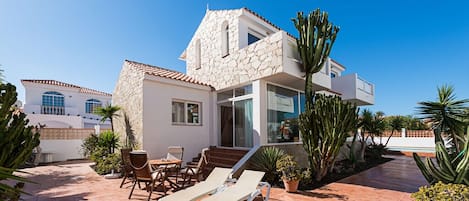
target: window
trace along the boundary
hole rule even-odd
[[[64,115],[65,112],[64,107],[64,95],[58,92],[52,91],[48,91],[50,92],[45,92],[42,96],[42,108],[41,110],[42,114],[49,114]]]
[[[268,95],[267,99],[268,103],[268,113],[267,117],[268,137],[268,143],[298,142],[300,141],[299,134],[298,119],[300,112],[304,111],[304,103],[305,99],[304,94],[300,93],[300,92],[272,85],[267,85]]]
[[[229,28],[227,22],[225,21],[222,26],[221,37],[223,38],[221,38],[222,56],[223,57],[227,56],[229,53]]]
[[[253,34],[249,33],[248,34],[248,45],[249,45],[258,41],[259,40],[261,39]]]
[[[88,113],[94,113],[96,109],[97,108],[102,107],[102,105],[101,101],[94,99],[88,99],[85,103],[85,112]]]
[[[332,77],[330,78],[334,78],[338,76],[337,75],[335,72],[331,72],[330,76]]]
[[[196,69],[200,69],[201,67],[201,48],[200,39],[197,39],[195,43],[195,67]]]
[[[188,125],[200,125],[201,123],[201,119],[200,115],[201,104],[199,103],[180,101],[173,101],[172,104],[172,122],[173,124]]]

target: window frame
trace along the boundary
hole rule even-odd
[[[173,99],[171,102],[171,110],[172,108],[173,103],[183,103],[184,105],[183,112],[184,110],[184,122],[175,122],[172,120],[172,116],[171,117],[171,121],[172,125],[183,126],[202,126],[202,103],[200,102],[183,100],[177,99]],[[198,123],[189,123],[188,118],[189,117],[188,112],[188,105],[190,104],[197,105],[198,109]],[[172,111],[171,114],[172,115]]]
[[[201,43],[200,39],[196,39],[195,44],[195,70],[197,70],[201,69]]]
[[[103,106],[102,101],[97,99],[87,99],[85,102],[85,113],[88,114],[93,114],[95,113],[95,109]],[[90,107],[91,111],[87,111],[88,107],[88,104],[90,104]],[[98,104],[100,105],[97,105]]]
[[[268,104],[268,94],[267,85],[271,85],[273,86],[282,88],[293,91],[298,93],[298,97],[299,97],[297,101],[298,103],[299,114],[298,116],[302,114],[303,113],[301,110],[301,95],[305,93],[304,92],[303,90],[299,90],[291,87],[286,86],[276,83],[267,81],[266,84],[265,97],[266,95],[266,104]],[[300,130],[298,134],[299,136],[299,141],[295,142],[269,142],[268,139],[269,136],[267,136],[267,140],[266,144],[269,145],[291,145],[302,144],[303,142],[301,131]],[[268,110],[266,110],[266,118],[268,114]]]
[[[262,34],[257,31],[250,28],[248,28],[248,32],[246,36],[247,36],[247,44],[248,46],[257,42],[261,40],[266,37],[266,36]],[[250,43],[249,42],[249,35],[251,35],[257,38],[259,39],[254,42]]]
[[[221,31],[221,57],[223,58],[229,55],[229,26],[227,22],[226,21],[222,24]]]

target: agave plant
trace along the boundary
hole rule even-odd
[[[285,156],[285,152],[281,149],[274,147],[266,147],[259,151],[253,156],[251,165],[254,169],[265,172],[266,173],[264,177],[266,181],[272,184],[276,183],[279,179],[279,175],[277,172],[276,164],[278,160]]]
[[[469,140],[465,140],[464,149],[456,157],[452,158],[448,153],[444,145],[443,141],[441,137],[441,132],[438,128],[435,132],[435,136],[436,144],[435,142],[436,158],[438,166],[435,165],[431,158],[426,158],[424,163],[419,156],[415,153],[413,153],[413,157],[426,180],[431,184],[434,184],[440,181],[444,183],[462,184],[469,185],[469,173],[468,175],[469,167]],[[467,129],[466,139],[469,139],[469,126]]]

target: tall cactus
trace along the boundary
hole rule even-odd
[[[469,140],[466,140],[463,150],[455,157],[451,158],[446,149],[440,134],[442,134],[438,128],[435,132],[435,143],[436,159],[438,164],[438,168],[431,159],[427,157],[424,163],[421,159],[416,153],[413,153],[413,157],[426,180],[431,184],[437,183],[438,181],[442,181],[444,183],[462,184],[469,185],[469,173],[468,175],[469,167]],[[466,139],[469,139],[469,126],[467,129]]]
[[[299,33],[297,40],[296,38],[298,52],[302,61],[302,69],[305,73],[305,90],[306,104],[312,104],[312,99],[314,95],[312,77],[313,74],[319,72],[324,65],[330,53],[338,32],[339,32],[339,28],[328,21],[328,12],[321,12],[319,8],[304,17],[303,12],[297,12],[297,18],[291,19]]]
[[[32,131],[33,127],[31,126],[27,126],[28,122],[26,115],[13,106],[17,100],[17,96],[16,87],[11,84],[0,84],[0,181],[10,178],[25,181],[11,174],[30,157],[32,152],[32,149],[39,145],[39,134]],[[0,200],[1,200],[17,196],[21,190],[17,188],[10,187],[0,182]]]
[[[339,96],[326,96],[322,94],[316,94],[315,103],[312,107],[300,116],[300,121],[305,122],[309,122],[309,124],[300,124],[299,128],[301,132],[303,141],[303,145],[308,155],[310,167],[314,175],[315,180],[319,181],[325,176],[326,176],[333,164],[341,148],[344,144],[350,132],[353,132],[356,128],[358,121],[358,108],[352,103],[343,102]]]

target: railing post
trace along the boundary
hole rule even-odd
[[[406,130],[407,129],[403,128],[401,130],[401,137],[404,138],[406,137]]]

